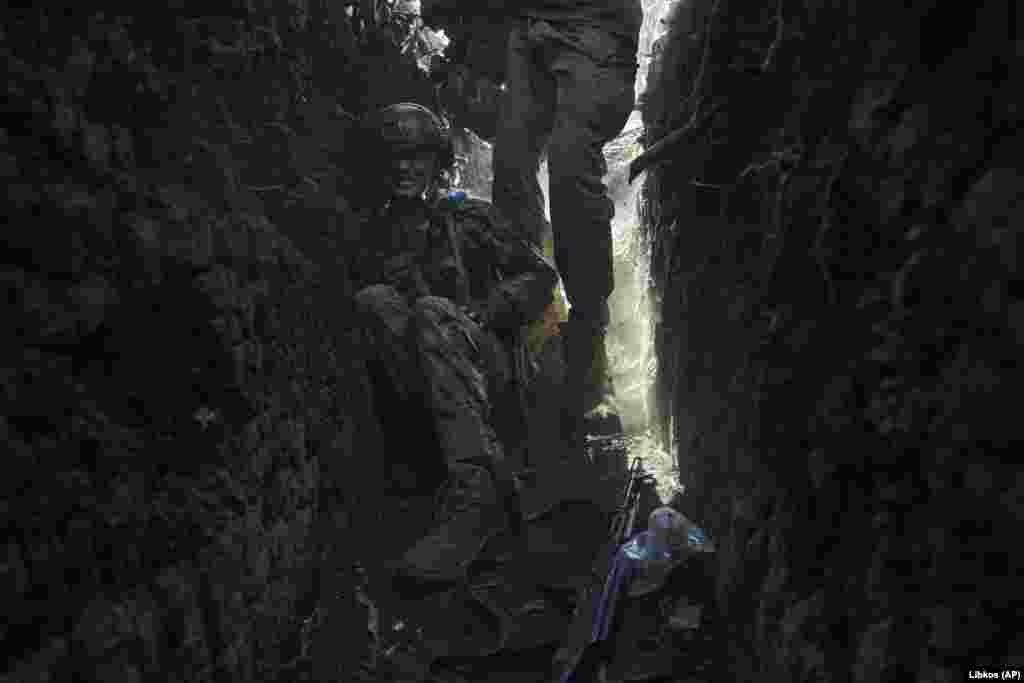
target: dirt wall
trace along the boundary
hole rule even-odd
[[[1002,409],[1020,399],[1019,353],[1024,327],[1020,266],[1022,56],[1016,3],[995,0],[970,5],[932,2],[912,4],[793,1],[765,3],[696,0],[679,3],[644,100],[647,148],[675,130],[682,140],[645,179],[643,212],[655,300],[659,377],[652,401],[661,431],[674,445],[691,512],[718,537],[718,598],[734,630],[730,637],[735,680],[964,680],[970,667],[1020,665],[1021,641],[1011,615],[1020,609],[1011,589],[1021,557],[1012,537],[1021,520],[1021,476],[1006,458],[1021,441],[1021,424]]]
[[[348,199],[360,166],[350,135],[353,116],[393,98],[425,100],[433,90],[424,75],[381,36],[358,31],[338,3],[269,1],[253,3],[172,3],[141,8],[117,3],[10,10],[2,23],[6,115],[0,138],[7,222],[0,273],[6,297],[2,371],[5,475],[0,494],[6,538],[0,546],[0,593],[4,600],[2,680],[167,681],[294,681],[311,672],[314,629],[327,630],[331,642],[366,639],[366,618],[352,590],[352,558],[346,535],[361,476],[374,477],[359,457],[379,443],[367,413],[365,375],[351,349],[344,255],[353,225]],[[363,652],[329,646],[318,659],[321,680],[347,680]],[[326,593],[332,614],[303,623]]]

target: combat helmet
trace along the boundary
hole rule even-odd
[[[383,146],[391,153],[406,152],[413,150],[435,150],[439,156],[440,168],[447,169],[455,164],[454,146],[447,127],[439,117],[426,107],[412,102],[401,102],[384,107],[369,115],[364,122],[367,131],[373,136],[376,143]]]

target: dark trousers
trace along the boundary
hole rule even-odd
[[[548,158],[550,211],[556,263],[570,304],[585,316],[600,315],[613,288],[611,221],[615,211],[602,179],[608,170],[602,147],[620,133],[633,109],[636,70],[635,45],[592,26],[554,25],[546,21],[524,20],[509,36],[507,59],[507,85],[503,96],[493,160],[494,173],[493,200],[500,210],[536,244],[541,245],[548,229],[544,214],[544,198],[537,175],[543,153]]]

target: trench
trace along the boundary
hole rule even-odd
[[[648,267],[649,251],[643,244],[638,208],[640,183],[628,182],[629,163],[640,153],[641,113],[636,108],[619,136],[605,147],[608,172],[604,180],[617,210],[612,224],[616,289],[609,302],[611,315],[607,343],[624,433],[592,440],[586,462],[563,455],[556,423],[550,418],[558,412],[561,375],[559,337],[549,335],[537,350],[539,373],[529,391],[529,443],[536,480],[523,492],[528,524],[523,539],[492,538],[468,570],[466,587],[411,600],[393,592],[388,582],[388,561],[425,530],[423,524],[409,524],[410,518],[428,518],[432,499],[402,494],[376,504],[374,518],[355,519],[356,528],[373,529],[373,537],[358,544],[375,552],[364,555],[366,602],[373,616],[373,680],[485,681],[550,680],[563,665],[582,583],[602,542],[603,521],[615,506],[628,462],[639,456],[652,479],[644,490],[637,531],[642,530],[648,511],[683,496],[676,465],[651,427],[650,402],[655,374]],[[709,564],[696,560],[661,592],[630,602],[621,623],[610,674],[618,680],[687,681],[707,680],[720,665],[712,639]],[[460,189],[489,200],[491,145],[464,129],[456,134]],[[644,90],[652,44],[663,32],[670,3],[649,3],[640,41],[637,95]],[[673,612],[703,609],[703,626],[668,629]],[[550,313],[556,323],[566,319],[566,305],[560,287]],[[546,161],[540,169],[541,186],[547,189]],[[510,561],[502,547],[513,546]],[[551,255],[550,234],[545,245]]]
[[[424,425],[381,421],[390,401],[357,353],[348,269],[369,157],[355,123],[363,113],[409,99],[492,126],[493,87],[462,100],[430,73],[437,33],[406,40],[411,23],[392,12],[410,1],[265,0],[214,4],[185,0],[141,7],[111,2],[15,6],[0,19],[5,99],[0,145],[6,223],[0,277],[8,305],[0,335],[0,426],[5,468],[0,490],[1,681],[210,682],[549,680],[573,614],[573,581],[583,580],[631,456],[641,455],[656,479],[645,492],[644,509],[669,501],[702,526],[718,546],[709,562],[687,565],[655,596],[630,603],[615,667],[619,680],[718,681],[946,681],[1018,676],[1024,644],[1018,626],[1022,479],[1015,463],[1024,435],[1007,408],[1020,404],[1024,318],[1020,269],[1022,68],[1018,2],[906,3],[698,0],[644,1],[638,113],[607,152],[615,218],[616,288],[609,341],[626,433],[592,441],[589,461],[569,458],[554,443],[559,366],[558,337],[540,349],[529,433],[539,475],[523,489],[530,521],[525,547],[495,536],[459,589],[417,598],[395,594],[388,563],[430,525],[441,471],[424,467],[418,487],[404,488],[399,463],[420,464],[429,448],[403,448],[397,436]],[[486,145],[461,135],[466,184],[485,197],[489,187]],[[647,171],[630,183],[626,169],[643,158]],[[548,332],[565,312],[549,310]]]

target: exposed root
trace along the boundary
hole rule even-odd
[[[722,0],[716,0],[710,11],[705,30],[705,42],[699,69],[685,104],[696,102],[690,121],[682,128],[670,133],[655,143],[630,164],[628,182],[632,182],[641,173],[654,164],[660,163],[672,156],[674,151],[691,137],[703,131],[714,115],[722,107],[721,103],[716,103],[701,117],[700,112],[702,101],[697,99],[704,83],[706,70],[710,58],[711,44],[711,34]]]

